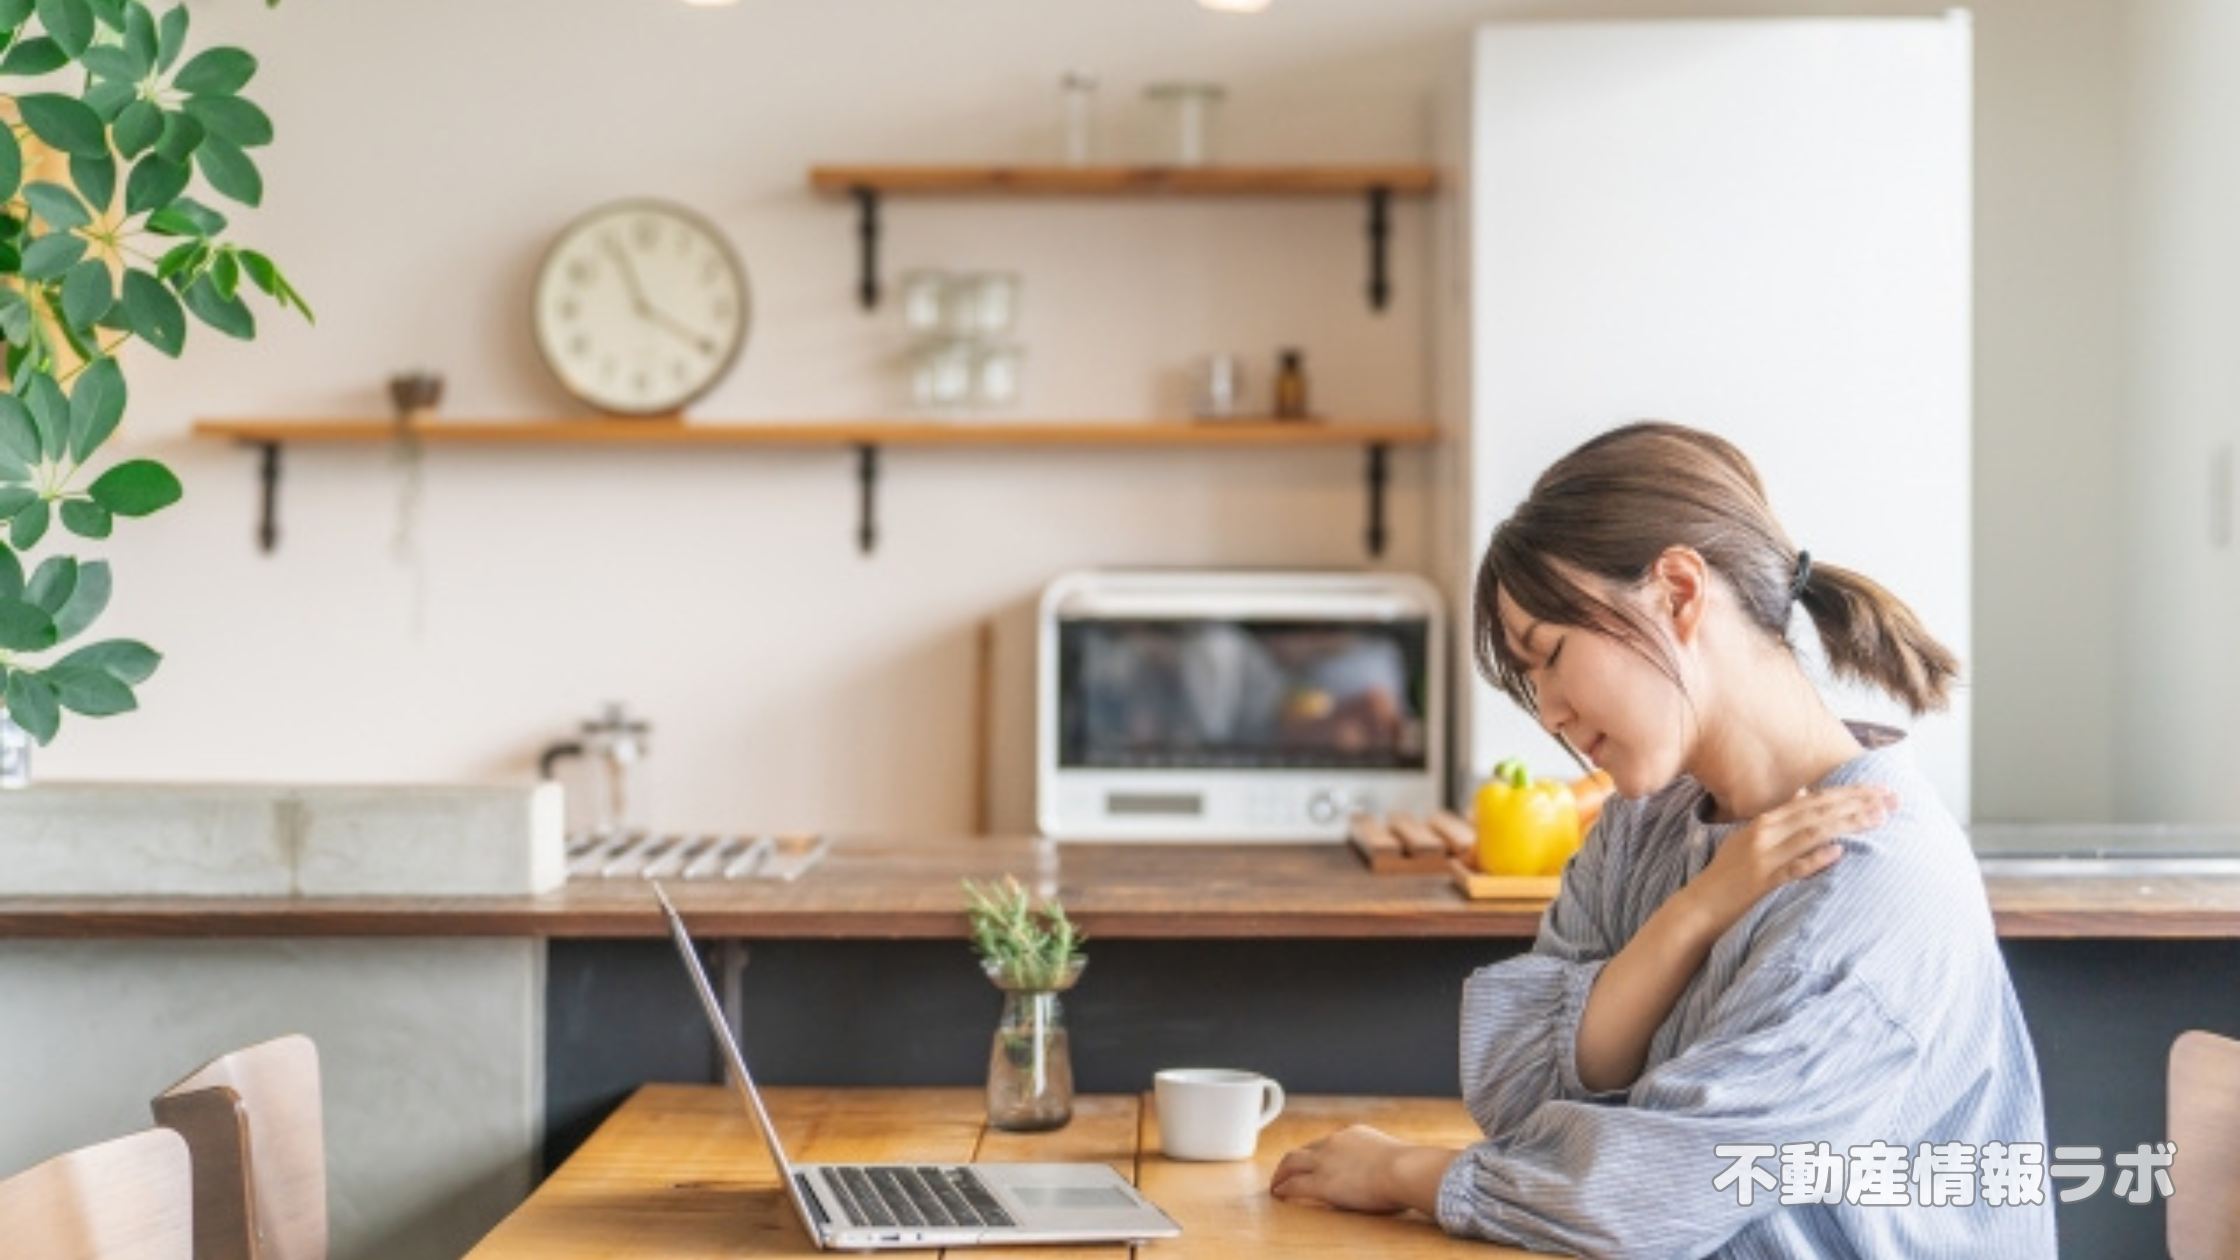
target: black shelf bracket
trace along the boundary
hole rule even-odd
[[[875,550],[877,536],[875,512],[875,493],[878,470],[878,446],[867,443],[857,446],[857,474],[859,485],[859,509],[858,544],[860,553],[868,555]]]
[[[1367,194],[1368,214],[1367,226],[1369,257],[1368,299],[1373,309],[1381,313],[1388,305],[1390,290],[1388,278],[1388,252],[1390,233],[1390,208],[1391,192],[1389,187],[1378,185],[1370,188]]]
[[[851,188],[850,193],[858,205],[858,230],[860,253],[860,275],[858,293],[860,305],[867,311],[876,308],[880,297],[877,246],[880,228],[879,221],[880,196],[876,189],[861,185]]]
[[[256,442],[260,457],[261,499],[257,535],[260,550],[268,555],[276,550],[278,538],[277,503],[281,472],[281,443],[274,441]]]
[[[1384,443],[1370,443],[1367,448],[1366,481],[1368,516],[1365,540],[1368,552],[1373,557],[1380,557],[1384,554],[1387,537],[1385,521],[1385,494],[1388,466],[1388,445]]]

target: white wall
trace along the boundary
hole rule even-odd
[[[2240,646],[2240,540],[2235,539],[2232,462],[2240,442],[2240,377],[2232,370],[2240,333],[2240,235],[2240,90],[2229,70],[2240,49],[2240,8],[2213,0],[2158,0],[2133,7],[2129,37],[2134,262],[2132,341],[2136,378],[2125,420],[2128,528],[2122,536],[2123,602],[2118,805],[2125,818],[2224,824],[2240,818]]]
[[[242,237],[281,258],[322,315],[316,331],[268,315],[260,342],[236,346],[199,329],[185,361],[134,360],[129,442],[174,462],[189,486],[186,503],[114,540],[120,594],[103,629],[145,637],[169,654],[136,716],[70,723],[40,765],[47,777],[372,780],[523,779],[540,747],[614,696],[652,717],[657,821],[679,826],[952,832],[970,823],[973,627],[1000,618],[997,826],[1026,827],[1026,606],[1042,582],[1073,566],[1122,563],[1351,565],[1362,562],[1358,453],[890,452],[881,486],[881,550],[855,554],[851,463],[836,452],[436,451],[427,458],[405,561],[395,548],[407,480],[375,449],[289,451],[277,555],[252,549],[253,458],[184,436],[197,416],[381,416],[387,375],[424,364],[447,375],[452,416],[543,416],[570,411],[534,356],[525,315],[541,249],[568,218],[608,198],[653,193],[696,205],[731,233],[752,275],[756,324],[743,365],[695,414],[717,419],[862,417],[891,411],[901,384],[893,322],[855,309],[852,210],[805,193],[812,162],[1033,159],[1054,144],[1058,72],[1074,64],[1099,70],[1112,123],[1125,123],[1145,82],[1192,75],[1226,82],[1225,149],[1239,160],[1424,159],[1428,95],[1447,54],[1479,20],[1550,13],[1671,12],[1676,6],[1429,0],[1281,0],[1257,19],[1224,18],[1180,0],[762,0],[706,11],[663,0],[387,0],[214,1],[195,7],[196,36],[245,43],[266,63],[252,93],[278,121],[265,211],[242,216]],[[1430,408],[1424,209],[1397,215],[1392,311],[1364,310],[1361,208],[1349,202],[1140,203],[895,202],[887,218],[886,266],[1006,266],[1025,276],[1026,416],[1148,418],[1178,405],[1181,367],[1205,349],[1305,347],[1320,409],[1365,418],[1414,418]],[[2104,306],[2097,220],[2042,203],[2108,173],[2097,115],[2047,101],[2112,97],[2095,33],[2117,0],[1994,0],[1980,10],[1982,222],[2025,222],[1996,275],[1988,226],[1978,328],[2008,330],[1998,378],[1987,354],[1979,410],[1979,576],[2007,607],[2058,607],[2088,648],[2109,638],[2105,574],[2047,572],[2040,551],[2045,528],[2103,537],[2112,526],[2093,490],[2110,429],[2099,373],[2043,308]],[[2107,799],[2107,663],[2009,641],[2020,621],[1984,608],[1978,634],[1978,812],[2090,817]],[[1390,566],[1429,573],[1432,455],[1396,458]],[[2077,735],[2010,763],[2054,696],[2074,697]],[[1832,12],[1834,4],[1687,5],[1698,12]],[[2048,526],[2046,483],[2082,486]],[[1844,12],[1925,12],[1940,6],[1859,3]]]

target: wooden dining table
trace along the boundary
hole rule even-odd
[[[1255,1158],[1231,1162],[1182,1162],[1160,1155],[1156,1118],[1148,1094],[1081,1096],[1071,1123],[1047,1134],[1006,1133],[987,1126],[984,1094],[972,1089],[773,1088],[764,1096],[789,1154],[797,1162],[885,1162],[1097,1161],[1111,1164],[1181,1225],[1180,1236],[1141,1244],[1141,1260],[1251,1256],[1515,1259],[1533,1253],[1448,1237],[1421,1214],[1365,1215],[1273,1199],[1266,1187],[1282,1153],[1351,1122],[1369,1123],[1405,1140],[1462,1146],[1478,1133],[1455,1099],[1295,1095],[1262,1135]],[[737,1095],[722,1086],[654,1084],[641,1087],[559,1168],[469,1254],[466,1260],[720,1260],[817,1254],[780,1187],[775,1166]],[[995,1249],[981,1254],[1129,1260],[1129,1244]]]

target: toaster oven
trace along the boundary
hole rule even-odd
[[[1428,811],[1440,803],[1444,756],[1445,650],[1438,593],[1423,579],[1385,572],[1185,571],[1079,571],[1049,583],[1039,602],[1036,810],[1040,832],[1062,840],[1343,840],[1354,812]]]

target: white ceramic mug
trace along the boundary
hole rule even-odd
[[[1285,1092],[1276,1081],[1254,1072],[1211,1068],[1177,1068],[1158,1071],[1155,1076],[1155,1104],[1163,1153],[1172,1159],[1204,1161],[1242,1160],[1254,1156],[1260,1131],[1280,1114],[1285,1104]]]

